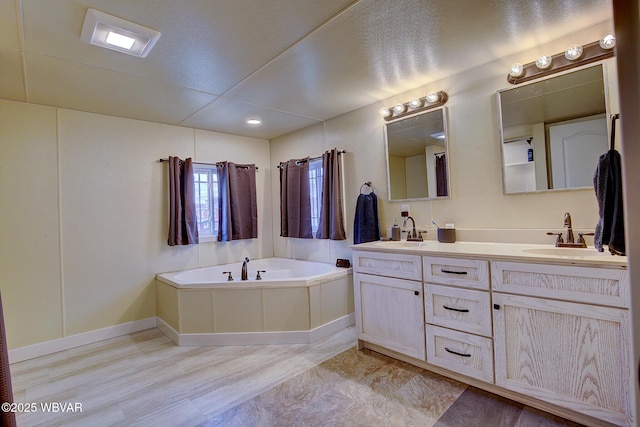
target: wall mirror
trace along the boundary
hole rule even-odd
[[[599,156],[608,150],[607,107],[603,64],[599,64],[525,85],[498,91],[497,97],[500,115],[504,194],[594,187],[592,180]]]
[[[396,120],[385,125],[387,164],[387,173],[390,201],[443,198],[449,197],[449,187],[446,118],[446,111],[444,106],[420,114]]]

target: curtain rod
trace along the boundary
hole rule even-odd
[[[214,166],[218,166],[218,163],[199,162],[194,161],[193,163],[208,165]],[[164,162],[168,162],[168,159],[162,158],[160,158],[158,162],[162,163]],[[181,160],[180,159],[180,163],[182,163],[185,161]],[[240,165],[235,165],[238,167],[243,167]],[[258,170],[260,169],[256,166],[255,169]],[[245,167],[243,168],[247,168],[249,167]]]
[[[310,157],[307,159],[302,159],[297,161],[296,164],[299,164],[307,161],[314,160],[322,159],[323,155],[318,155],[320,156]],[[347,151],[343,149],[336,152],[339,154],[343,154],[347,152]],[[280,164],[276,167],[279,169],[281,169],[281,165],[287,162],[280,162]]]
[[[434,156],[441,156],[446,154],[446,152],[437,152],[439,153],[434,153]]]

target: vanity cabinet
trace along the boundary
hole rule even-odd
[[[626,270],[616,269],[516,263],[493,262],[492,267],[494,339],[496,385],[546,401],[620,425],[631,425],[629,402],[632,372],[629,355],[630,342],[629,313],[625,306]],[[521,294],[507,294],[502,291]]]
[[[420,256],[354,252],[353,257],[356,324],[358,338],[420,360],[425,360],[425,337]]]
[[[376,351],[393,350],[387,354],[475,386],[590,426],[611,425],[636,426],[632,407],[635,373],[631,359],[630,286],[624,260],[592,254],[590,259],[537,258],[525,255],[531,247],[486,245],[483,253],[478,244],[455,243],[450,254],[441,253],[443,247],[435,242],[420,243],[418,251],[394,242],[400,250],[380,251],[383,245],[371,243],[371,250],[362,249],[353,251],[357,335],[361,346],[371,343]]]

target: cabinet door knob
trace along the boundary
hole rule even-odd
[[[500,305],[498,304],[493,304],[493,308],[497,310],[500,310]]]
[[[414,295],[418,296],[419,294],[420,296],[420,292],[418,291],[414,291]]]

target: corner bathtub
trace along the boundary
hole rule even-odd
[[[250,261],[247,266],[249,280],[240,281],[242,262],[175,272],[157,274],[156,282],[158,327],[179,346],[278,344],[313,343],[355,323],[354,311],[352,269],[336,267],[330,264],[282,258],[265,258]],[[257,270],[264,270],[261,280],[256,280]],[[228,282],[226,272],[231,270],[234,280]]]

